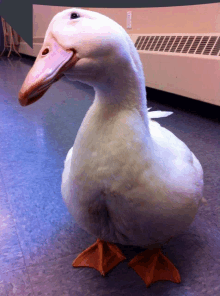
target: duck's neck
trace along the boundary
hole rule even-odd
[[[95,102],[102,106],[103,108],[107,108],[113,112],[119,112],[122,110],[133,110],[136,112],[138,111],[141,117],[148,127],[147,105],[146,94],[145,82],[142,69],[137,69],[135,65],[129,62],[128,65],[117,67],[117,72],[107,73],[104,83],[99,84],[94,87],[95,91]]]

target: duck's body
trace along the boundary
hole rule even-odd
[[[203,180],[203,173],[200,163],[187,146],[172,133],[150,118],[160,117],[160,113],[148,112],[147,107],[144,75],[139,56],[131,40],[123,28],[110,19],[97,13],[78,9],[70,9],[57,14],[49,25],[42,50],[24,83],[20,92],[20,101],[22,105],[27,105],[35,101],[42,96],[48,87],[64,73],[74,80],[81,81],[95,87],[95,98],[81,125],[74,143],[66,158],[62,181],[62,194],[69,211],[81,227],[98,238],[105,242],[140,246],[150,248],[161,245],[175,235],[185,230],[191,223],[195,216],[202,198]],[[80,257],[76,266],[83,265],[85,260]],[[119,255],[116,263],[122,260],[123,256]],[[180,280],[177,274],[176,283]]]
[[[161,127],[157,122],[150,121],[150,135],[138,112],[123,111],[111,116],[107,119],[103,114],[107,113],[94,102],[83,122],[77,136],[73,147],[68,154],[65,164],[65,168],[63,173],[62,192],[64,199],[70,212],[81,227],[90,233],[104,240],[117,243],[141,246],[145,247],[157,243],[163,243],[171,237],[185,230],[191,223],[198,209],[202,186],[202,173],[200,164],[191,151],[177,138],[171,132]]]

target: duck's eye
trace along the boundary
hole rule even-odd
[[[70,18],[73,19],[79,18],[81,16],[77,13],[71,13],[71,14]]]

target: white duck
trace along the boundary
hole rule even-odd
[[[97,237],[97,242],[77,257],[72,266],[88,266],[96,268],[104,275],[126,257],[114,243],[146,247],[146,251],[136,256],[129,264],[144,280],[147,286],[158,280],[169,280],[180,283],[180,278],[177,268],[161,253],[160,246],[172,237],[182,232],[192,223],[202,199],[203,181],[203,170],[198,160],[185,144],[169,131],[149,118],[166,116],[170,113],[147,112],[145,81],[141,61],[132,41],[121,26],[107,17],[95,12],[74,8],[65,10],[54,17],[49,25],[42,48],[19,93],[20,105],[27,106],[43,96],[47,89],[64,74],[71,78],[93,86],[95,91],[95,98],[80,127],[73,146],[68,153],[62,179],[62,194],[69,211],[83,229]]]

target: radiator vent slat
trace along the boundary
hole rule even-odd
[[[170,49],[175,39],[175,36],[172,36],[166,46],[165,50],[164,51],[168,52]]]
[[[179,43],[178,48],[177,46],[176,52],[178,52],[178,53],[182,51],[183,48],[186,43],[187,39],[187,36],[183,36],[180,42]]]
[[[141,38],[141,36],[139,36],[136,41],[135,44],[136,49]]]
[[[146,45],[148,42],[150,37],[148,36],[147,35],[141,47],[141,50],[144,50],[146,46]]]
[[[176,52],[177,47],[181,39],[181,36],[177,36],[175,39],[175,40],[170,50],[170,52]]]
[[[151,36],[145,48],[145,50],[149,50],[150,47],[153,41],[154,37],[155,36]]]
[[[182,53],[188,53],[189,50],[192,44],[195,37],[191,36],[190,36],[187,41],[182,51]]]
[[[211,55],[218,55],[220,48],[220,36],[219,36],[217,41],[214,46],[213,51],[212,49]]]
[[[197,36],[194,40],[194,41],[189,51],[190,54],[194,54],[198,46],[198,44],[199,44],[202,37],[203,36]]]
[[[138,41],[137,49],[140,50],[143,43],[146,37],[147,36],[142,36],[140,39],[139,43]]]
[[[152,51],[157,43],[157,42],[159,38],[159,36],[156,36],[153,41],[149,50],[151,50]]]
[[[211,36],[211,38],[209,40],[208,44],[207,44],[205,49],[203,53],[203,54],[208,55],[209,55],[217,39],[217,36]]]
[[[196,51],[196,54],[201,54],[205,47],[208,41],[209,37],[207,36],[203,36],[203,37]]]
[[[162,43],[164,38],[166,37],[164,36],[160,36],[157,44],[155,48],[155,51],[158,51],[161,46]]]
[[[184,54],[197,55],[205,55],[220,56],[220,36],[200,35],[192,36],[194,35],[182,35],[180,34],[176,36],[172,35],[168,36],[162,35],[163,36],[155,35],[150,35],[138,36],[137,41],[136,39],[135,45],[136,49],[142,51],[150,51],[180,53]]]
[[[166,36],[160,48],[160,51],[164,51],[164,49],[168,42],[169,38],[169,36]]]

